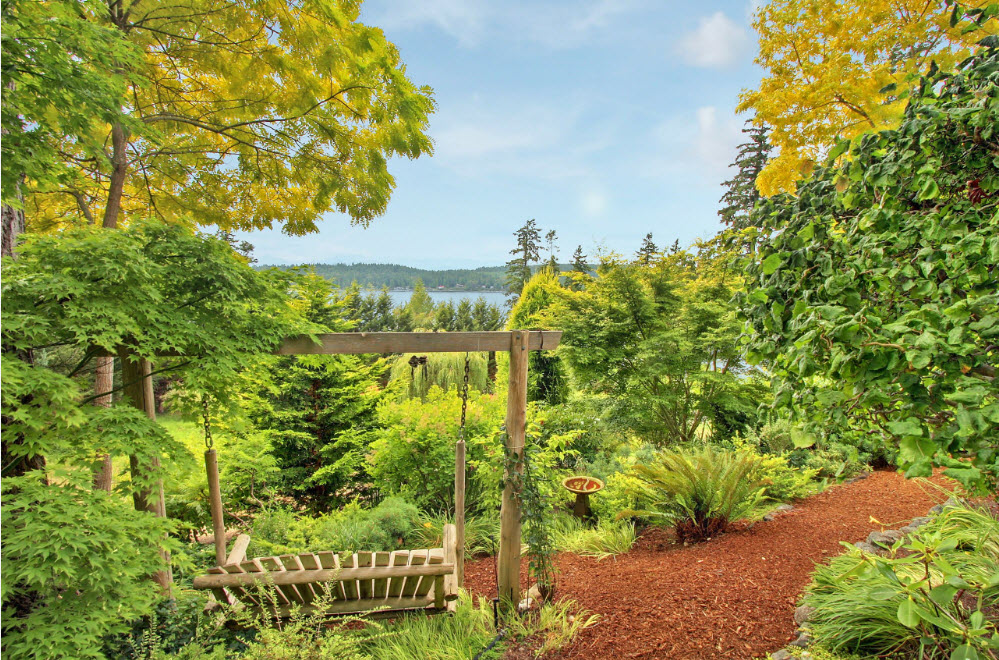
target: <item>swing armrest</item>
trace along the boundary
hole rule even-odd
[[[246,552],[251,539],[249,535],[245,534],[240,534],[235,541],[233,548],[226,560],[225,564],[228,565],[238,564],[242,562],[246,559]]]

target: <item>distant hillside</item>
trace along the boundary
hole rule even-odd
[[[437,289],[441,287],[450,290],[500,290],[504,289],[505,266],[482,267],[474,269],[427,270],[394,264],[370,264],[364,263],[350,264],[338,263],[336,264],[305,264],[314,268],[315,272],[342,287],[348,286],[355,281],[364,288],[379,289],[383,287],[411,289],[417,279],[421,279],[428,289]]]

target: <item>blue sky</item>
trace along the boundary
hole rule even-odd
[[[351,227],[345,215],[329,214],[317,235],[290,238],[277,231],[248,232],[260,263],[345,262],[387,262],[424,267],[459,267],[502,264],[508,259],[515,229],[530,218],[559,234],[560,257],[566,261],[578,243],[589,256],[601,249],[631,254],[650,230],[658,244],[688,243],[718,231],[718,203],[745,117],[734,114],[738,93],[759,81],[749,1],[685,3],[656,0],[497,1],[461,0],[369,0],[363,5],[362,21],[381,27],[399,48],[412,81],[433,86],[439,107],[430,124],[436,155],[391,163],[397,186],[386,213],[367,228]]]

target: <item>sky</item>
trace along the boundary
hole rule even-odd
[[[366,0],[360,20],[382,28],[399,49],[411,81],[433,87],[438,107],[429,124],[435,155],[414,160],[394,159],[389,167],[397,182],[386,212],[367,228],[351,226],[345,214],[328,213],[318,234],[295,238],[274,230],[243,233],[261,264],[381,262],[429,268],[470,267],[505,264],[514,245],[513,232],[530,218],[543,230],[557,231],[560,260],[567,261],[578,244],[590,257],[601,250],[632,254],[649,231],[660,246],[712,236],[720,227],[717,212],[746,117],[735,113],[739,92],[758,83],[761,71],[752,63],[757,44],[750,24],[752,1],[667,2],[662,0]]]

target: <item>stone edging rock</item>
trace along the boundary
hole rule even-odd
[[[898,540],[906,538],[917,529],[931,521],[932,517],[942,512],[944,508],[958,506],[959,502],[955,498],[951,498],[942,504],[938,504],[930,509],[927,516],[916,517],[906,525],[896,530],[872,531],[865,540],[852,545],[865,553],[884,555]],[[794,620],[798,627],[796,631],[798,637],[789,646],[807,648],[812,642],[811,636],[806,627],[808,621],[815,608],[802,604],[795,609]],[[771,660],[795,660],[787,650],[781,649],[770,655]]]

